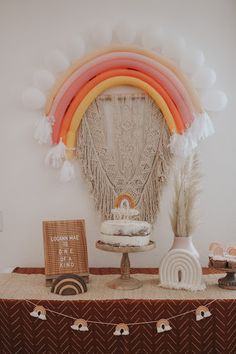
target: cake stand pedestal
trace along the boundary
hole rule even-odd
[[[131,290],[139,288],[142,286],[142,282],[130,276],[130,268],[129,253],[144,252],[155,248],[155,242],[150,241],[148,245],[144,246],[114,246],[104,243],[100,241],[96,241],[96,248],[104,251],[122,253],[120,268],[120,273],[121,273],[120,277],[109,282],[107,286],[113,289],[124,290]]]
[[[218,279],[218,286],[225,289],[232,290],[236,290],[236,269],[226,268],[218,268],[211,266],[210,267],[217,270],[222,270],[220,271],[226,272],[226,276],[222,278]]]

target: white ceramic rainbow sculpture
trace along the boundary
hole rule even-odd
[[[204,65],[204,54],[199,50],[187,48],[183,37],[174,36],[165,38],[162,32],[155,28],[138,31],[125,22],[116,26],[113,31],[101,25],[90,33],[90,45],[102,48],[84,56],[85,47],[83,39],[78,37],[71,47],[73,54],[71,62],[63,53],[56,51],[48,53],[45,62],[48,69],[60,74],[57,81],[50,71],[42,70],[34,75],[34,86],[23,91],[23,102],[28,108],[45,109],[36,125],[35,138],[40,143],[49,143],[53,144],[46,158],[46,162],[54,167],[62,166],[61,179],[67,181],[74,177],[73,166],[71,162],[76,156],[77,133],[84,113],[95,99],[106,90],[115,86],[127,85],[136,87],[146,92],[153,100],[162,112],[166,123],[171,133],[170,144],[171,151],[177,155],[188,156],[201,140],[214,133],[213,125],[206,111],[216,111],[224,108],[227,102],[227,97],[222,91],[212,89],[216,79],[215,71]]]
[[[161,262],[159,271],[160,277],[160,286],[163,287],[175,289],[182,289],[194,291],[201,290],[205,290],[205,285],[202,281],[202,269],[199,261],[190,251],[182,249],[172,249],[165,255]]]

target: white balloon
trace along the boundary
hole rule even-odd
[[[203,95],[202,99],[202,103],[205,109],[209,111],[219,111],[223,109],[227,104],[228,99],[227,98],[226,94],[224,92],[217,90],[210,90]]]
[[[183,54],[180,64],[181,68],[188,74],[194,74],[203,64],[205,59],[202,51],[197,49],[186,49]]]
[[[46,97],[39,89],[31,87],[26,89],[25,89],[22,94],[22,101],[25,107],[33,110],[37,110],[42,108],[45,105],[46,101]]]
[[[216,80],[216,74],[214,70],[210,68],[206,67],[202,67],[193,77],[192,80],[194,87],[198,89],[207,89],[213,86]]]
[[[162,29],[158,29],[150,26],[143,30],[141,34],[141,42],[142,46],[151,49],[161,49],[163,45],[163,31]]]
[[[35,73],[33,77],[34,84],[39,88],[44,91],[44,90],[46,91],[50,89],[53,85],[55,82],[55,78],[51,72],[41,69],[43,70],[39,70],[36,72]]]
[[[47,67],[54,72],[57,73],[61,72],[65,70],[69,67],[70,63],[66,56],[61,52],[57,50],[54,50],[47,54],[45,61]]]
[[[130,23],[126,21],[122,21],[115,26],[114,31],[116,37],[120,43],[129,44],[134,43],[136,38],[137,33],[135,27]]]
[[[112,39],[112,32],[111,28],[105,25],[97,24],[99,25],[95,26],[94,27],[90,32],[90,36],[89,36],[92,43],[94,45],[98,47],[101,46],[107,46],[111,43]]]
[[[80,58],[84,55],[85,51],[85,44],[83,39],[79,36],[77,36],[77,37],[69,41],[68,46],[68,52],[71,59],[71,60],[75,60]]]
[[[174,36],[173,38],[169,38],[164,44],[163,50],[163,54],[169,58],[177,61],[180,60],[186,47],[186,43],[183,37],[179,36]]]

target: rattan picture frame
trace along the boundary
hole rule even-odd
[[[77,220],[62,220],[44,221],[42,222],[43,228],[44,252],[46,285],[50,286],[52,282],[57,276],[67,274],[77,274],[83,277],[88,281],[89,270],[88,265],[88,257],[86,236],[85,223],[85,219],[81,219]]]

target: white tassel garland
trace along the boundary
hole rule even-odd
[[[45,161],[46,165],[51,166],[54,168],[59,168],[61,165],[65,157],[65,145],[62,140],[61,138],[59,144],[56,145],[51,148],[46,156]]]
[[[48,117],[44,116],[44,117],[39,118],[36,122],[35,126],[34,137],[39,144],[44,144],[51,143],[52,128],[51,121]]]
[[[69,160],[65,160],[60,171],[60,181],[63,182],[68,182],[75,178],[75,173],[73,164]]]

